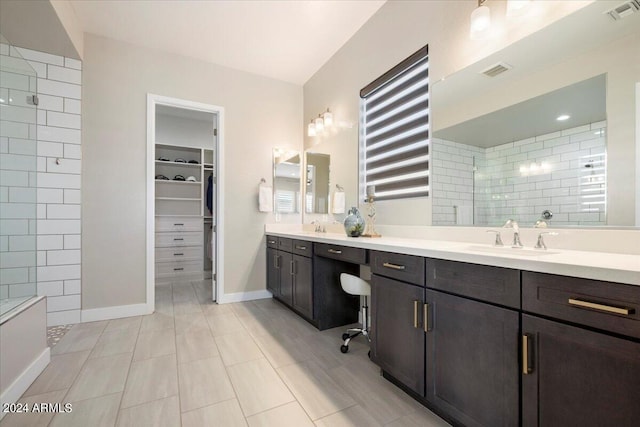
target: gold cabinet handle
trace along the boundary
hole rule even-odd
[[[522,334],[522,371],[523,375],[527,375],[531,373],[532,369],[529,364],[530,363],[529,358],[529,339],[530,337],[526,334]]]
[[[419,301],[415,300],[413,301],[414,305],[414,315],[413,324],[414,328],[418,328],[418,309]]]
[[[384,264],[383,262],[383,267],[389,268],[397,270],[405,270],[406,266],[394,264],[386,262]]]
[[[634,314],[635,310],[626,308],[622,308],[613,306],[596,303],[591,302],[573,298],[569,298],[567,302],[571,305],[584,308],[588,308],[605,312],[626,315]]]
[[[329,249],[328,250],[329,253],[338,254],[342,254],[342,251],[341,250]]]
[[[271,244],[276,244],[276,241],[274,240],[269,240],[268,243]]]
[[[296,249],[301,250],[306,250],[307,248],[306,246],[302,246],[296,245]]]
[[[425,303],[423,306],[423,311],[424,319],[423,324],[424,322],[424,330],[425,332],[429,332],[429,324],[428,320],[429,308],[429,304]]]

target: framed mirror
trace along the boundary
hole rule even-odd
[[[273,154],[274,212],[281,214],[299,214],[301,211],[301,157],[299,152],[277,148],[273,150]]]
[[[305,214],[329,214],[330,178],[330,155],[313,152],[306,152],[305,191]]]
[[[640,84],[640,14],[634,14],[618,21],[603,13],[608,7],[601,2],[595,2],[557,22],[462,70],[432,85],[432,115],[433,119],[431,180],[432,190],[432,225],[451,225],[498,226],[511,217],[520,222],[521,226],[533,226],[538,219],[545,218],[551,226],[635,226],[636,201],[640,188],[636,188],[636,153],[638,143],[635,128],[638,114],[635,97],[636,86]]]

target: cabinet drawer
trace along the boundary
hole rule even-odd
[[[278,247],[276,247],[280,250],[291,252],[293,243],[292,239],[279,237],[281,238],[278,238]]]
[[[275,249],[279,248],[278,247],[278,237],[266,235],[266,241],[267,247]]]
[[[202,219],[198,218],[178,217],[157,217],[155,221],[155,232],[168,232],[191,231],[203,231],[203,224]]]
[[[520,271],[512,269],[436,259],[426,259],[427,278],[426,286],[448,292],[514,308],[520,308]]]
[[[181,247],[177,248],[156,248],[155,253],[155,261],[158,262],[181,261],[202,260],[203,256],[203,248],[199,247]]]
[[[522,272],[523,310],[604,330],[640,339],[640,287],[616,283],[533,272]]]
[[[174,233],[156,233],[156,238],[155,247],[169,247],[192,246],[203,246],[203,232],[176,232]]]
[[[413,284],[421,286],[425,286],[425,260],[423,257],[376,251],[370,251],[370,263],[372,273],[396,279]]]
[[[292,253],[300,255],[307,257],[312,257],[312,252],[313,246],[311,242],[299,240],[293,240],[292,245]]]
[[[358,264],[366,264],[367,258],[365,249],[348,247],[321,243],[314,243],[314,254],[321,256]]]
[[[203,264],[201,260],[199,261],[194,261],[160,262],[156,263],[156,277],[160,278],[187,275],[201,275],[203,272]]]

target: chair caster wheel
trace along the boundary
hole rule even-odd
[[[349,349],[349,347],[345,345],[341,345],[340,349],[342,353],[347,353]]]
[[[350,337],[351,336],[347,333],[343,333],[342,336],[342,340],[344,341]]]

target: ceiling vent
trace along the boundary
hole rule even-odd
[[[489,77],[494,77],[505,72],[512,68],[512,66],[506,63],[502,62],[495,64],[480,72],[483,74]]]
[[[640,1],[636,0],[632,0],[624,3],[606,12],[611,18],[615,20],[619,20],[624,18],[636,12],[640,12]]]

